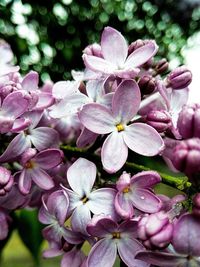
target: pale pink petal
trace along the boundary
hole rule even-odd
[[[115,125],[115,121],[112,115],[110,110],[106,107],[102,105],[95,103],[90,103],[92,104],[88,104],[83,107],[79,114],[79,118],[81,122],[86,128],[95,133],[102,134],[106,134],[111,132],[116,129]]]
[[[125,39],[120,32],[111,27],[105,27],[101,37],[101,48],[104,59],[110,62],[117,67],[122,67],[124,63],[128,53],[128,47],[127,43]]]
[[[133,206],[134,206],[138,209],[144,212],[150,213],[154,213],[159,211],[161,209],[162,205],[162,201],[151,192],[146,189],[140,188],[134,188],[132,192],[132,195],[130,192],[129,197],[129,198],[132,202]]]
[[[87,82],[86,87],[86,91],[88,96],[92,101],[96,102],[98,98],[103,96],[104,92],[104,86],[103,88],[104,80],[100,80],[96,79],[98,80],[91,80]]]
[[[24,170],[20,173],[19,180],[18,184],[20,192],[25,195],[29,193],[31,188],[32,181],[30,173]]]
[[[187,258],[183,256],[178,256],[180,255],[169,253],[159,252],[141,251],[143,252],[139,252],[136,256],[137,259],[144,261],[150,264],[157,265],[155,266],[171,267],[186,266],[183,264],[187,262]]]
[[[131,179],[130,183],[133,187],[134,188],[138,187],[143,188],[149,188],[155,185],[160,182],[161,182],[161,178],[159,174],[155,171],[143,171],[131,177]]]
[[[124,141],[123,136],[123,134],[116,131],[115,131],[109,135],[106,139],[102,147],[101,154],[102,163],[105,170],[110,173],[114,173],[121,169],[124,164],[125,164],[128,154],[128,148]]]
[[[114,206],[114,201],[116,194],[116,190],[111,188],[101,188],[94,191],[90,194],[88,203],[87,203],[89,208],[92,212],[94,214],[101,214],[109,215],[113,218],[116,218],[116,214]]]
[[[156,130],[152,127],[146,124],[142,123],[134,123],[128,126],[127,126],[124,132],[124,140],[126,144],[130,149],[139,154],[146,156],[153,156],[158,154],[162,151],[164,147],[164,143],[161,137]]]
[[[74,162],[69,168],[67,172],[67,178],[70,186],[73,190],[75,192],[81,197],[88,196],[89,192],[90,193],[95,181],[96,177],[96,168],[95,164],[88,160],[83,158],[80,158]]]
[[[30,134],[29,136],[33,144],[39,151],[52,147],[57,147],[58,145],[59,140],[59,136],[56,130],[53,129],[48,127],[40,127],[30,130]]]
[[[134,212],[132,203],[131,202],[129,199],[130,198],[126,198],[126,194],[122,193],[117,193],[115,200],[115,208],[117,212],[121,217],[125,219],[129,219],[133,217]]]
[[[84,54],[83,57],[83,59],[85,66],[93,71],[101,72],[105,74],[112,74],[113,70],[115,70],[116,66],[102,58],[101,58],[94,56]]]
[[[92,247],[92,248],[88,256],[87,263],[87,267],[113,267],[117,254],[117,250],[116,243],[111,239],[103,239],[99,241]]]
[[[120,239],[117,246],[120,257],[123,261],[124,263],[130,267],[148,267],[149,265],[149,264],[142,261],[138,260],[135,259],[135,255],[140,251],[144,249],[143,245],[138,241],[135,239],[127,238],[124,238]]]
[[[39,168],[33,168],[35,169],[31,169],[30,174],[32,179],[35,183],[36,184],[41,188],[45,190],[49,190],[53,188],[54,187],[54,183],[52,178],[47,174],[48,173]]]
[[[138,67],[142,65],[148,61],[150,59],[157,53],[158,47],[154,41],[152,41],[147,44],[137,49],[130,54],[125,63],[125,68],[131,68]]]
[[[112,107],[113,116],[120,122],[118,123],[126,123],[130,121],[138,111],[141,99],[140,89],[139,88],[137,84],[134,80],[123,80],[125,81],[121,82],[116,91],[113,98]]]
[[[86,204],[84,204],[82,205],[77,207],[74,211],[71,217],[71,226],[73,231],[82,233],[83,234],[88,235],[87,230],[86,232],[86,227],[89,222],[90,222],[91,218],[91,214],[89,209]]]
[[[25,135],[24,133],[20,133],[10,142],[8,146],[4,152],[0,157],[0,161],[1,163],[13,160],[15,159],[23,153],[27,148],[31,147],[31,144],[29,139],[25,137]]]
[[[65,253],[61,261],[61,267],[68,267],[66,266],[71,267],[69,266],[74,267],[80,267],[85,258],[85,256],[81,250],[73,249],[70,251]]]
[[[7,96],[4,100],[2,105],[1,112],[6,116],[7,116],[11,117],[16,118],[23,114],[26,110],[27,111],[29,104],[28,100],[26,100],[23,96],[23,94],[19,91],[15,91]]]
[[[74,81],[59,81],[53,85],[52,92],[53,96],[57,99],[62,99],[73,94],[78,92],[78,89],[80,82]]]
[[[37,103],[35,107],[34,106],[34,110],[44,110],[44,109],[49,107],[54,104],[54,99],[52,95],[52,94],[44,92],[42,92],[39,94],[39,98]]]
[[[47,210],[42,206],[39,211],[38,216],[39,221],[44,224],[51,224],[55,222],[54,220],[56,219],[54,218],[53,217],[48,211],[49,210]]]
[[[38,89],[39,77],[38,73],[34,71],[30,71],[24,78],[22,82],[22,85],[23,89],[29,92],[35,90],[37,90]]]
[[[47,149],[45,150],[40,152],[34,157],[35,161],[39,167],[43,169],[48,170],[55,167],[61,163],[63,159],[63,152],[61,150],[57,149]]]

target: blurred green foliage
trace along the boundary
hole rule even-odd
[[[31,69],[41,72],[43,80],[50,76],[53,81],[70,78],[70,69],[79,69],[83,68],[81,56],[82,50],[90,43],[95,42],[99,42],[100,37],[100,33],[106,25],[113,26],[124,34],[130,43],[137,39],[154,38],[160,46],[160,56],[165,56],[170,60],[175,58],[180,62],[183,60],[180,54],[180,50],[185,44],[188,37],[193,33],[198,30],[198,23],[200,16],[199,0],[178,0],[174,1],[170,0],[154,0],[150,1],[138,0],[42,0],[0,0],[0,38],[4,39],[10,43],[20,65],[22,72],[26,72]]]

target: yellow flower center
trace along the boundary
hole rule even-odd
[[[88,199],[85,195],[81,200],[83,203],[84,205],[88,200]]]
[[[29,161],[25,164],[25,168],[28,169],[33,169],[34,167],[34,162],[33,161]]]
[[[114,232],[113,234],[112,232],[113,239],[120,239],[120,232]]]
[[[120,123],[121,124],[117,124],[116,127],[118,131],[119,132],[120,132],[124,130],[124,126]]]
[[[130,187],[127,187],[123,189],[123,193],[128,193],[130,191]]]

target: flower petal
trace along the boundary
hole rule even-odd
[[[53,188],[54,187],[54,183],[52,178],[47,174],[48,173],[39,168],[35,168],[31,170],[30,173],[32,179],[35,183],[36,184],[41,188],[45,190],[49,190]]]
[[[52,91],[53,96],[57,99],[62,99],[73,94],[78,92],[78,89],[80,82],[74,81],[58,81],[60,82],[56,82],[53,86]]]
[[[161,137],[156,130],[152,127],[146,124],[142,123],[134,123],[128,126],[127,126],[124,132],[124,140],[126,144],[130,149],[139,154],[146,156],[152,156],[156,155],[160,153],[164,147],[164,143]]]
[[[72,250],[65,253],[61,261],[61,267],[65,267],[69,266],[74,267],[80,267],[85,258],[85,256],[81,250],[76,249],[72,249]]]
[[[159,174],[155,171],[143,171],[131,177],[130,184],[133,185],[134,188],[138,187],[141,188],[149,188],[155,185],[160,182],[161,182],[161,178]]]
[[[105,141],[102,148],[101,155],[102,163],[105,170],[110,173],[114,173],[121,169],[124,164],[126,161],[128,154],[128,148],[124,141],[123,136],[123,134],[116,131],[115,131],[108,136]]]
[[[23,90],[25,90],[29,92],[35,90],[37,90],[38,89],[39,77],[38,73],[34,71],[30,71],[23,79],[22,84]]]
[[[91,218],[91,214],[89,209],[86,204],[84,204],[82,205],[77,207],[74,211],[71,217],[71,226],[73,231],[83,233],[81,234],[88,235],[87,230],[86,232],[86,227],[89,222],[90,222]]]
[[[95,133],[102,134],[106,134],[111,132],[116,129],[115,125],[115,121],[109,109],[106,107],[102,105],[95,103],[90,103],[92,104],[88,104],[83,107],[79,114],[79,118],[81,122],[86,128]]]
[[[106,238],[97,242],[92,248],[88,256],[87,263],[87,267],[111,267],[114,265],[117,254],[117,248],[115,242],[112,241],[112,239],[106,239]]]
[[[128,199],[130,198],[126,198],[126,194],[119,192],[118,192],[115,199],[115,208],[117,212],[122,218],[127,219],[132,218],[134,213],[133,206],[130,200]]]
[[[158,47],[154,41],[150,41],[149,43],[137,49],[130,54],[125,63],[125,67],[127,68],[131,68],[138,67],[144,64],[145,63],[155,55],[158,49]]]
[[[186,214],[182,216],[181,216],[177,223],[175,224],[173,236],[173,240],[172,244],[173,244],[175,250],[179,253],[199,257],[200,255],[200,249],[199,251],[200,245],[200,224],[199,217],[191,214]]]
[[[18,184],[20,192],[25,195],[29,193],[31,188],[32,182],[31,176],[30,173],[24,170],[20,173],[19,180]]]
[[[55,167],[61,163],[63,159],[63,152],[61,150],[57,149],[47,149],[45,150],[40,152],[34,157],[35,159],[35,161],[39,167],[46,170],[51,169]]]
[[[40,127],[30,130],[30,138],[33,144],[39,151],[52,147],[56,147],[58,144],[59,140],[59,136],[56,130],[53,129],[48,127]]]
[[[113,70],[117,67],[111,63],[102,58],[101,58],[94,56],[84,54],[83,56],[83,60],[86,67],[93,71],[97,72],[101,72],[105,74],[112,74]]]
[[[103,56],[108,62],[110,62],[117,67],[119,67],[123,66],[128,53],[128,47],[127,43],[125,39],[120,32],[111,27],[105,27],[101,37],[101,48]]]
[[[113,205],[116,194],[116,190],[111,188],[101,188],[91,192],[91,193],[89,197],[88,206],[92,213],[95,214],[102,214],[109,215],[113,218],[116,218],[116,214],[115,210],[114,205]]]
[[[86,146],[90,145],[95,142],[98,136],[98,134],[94,133],[87,129],[88,128],[83,127],[83,128],[80,135],[79,136],[76,143],[77,145],[77,147],[82,148]]]
[[[186,257],[177,255],[175,254],[160,252],[142,251],[143,252],[139,252],[136,256],[136,259],[138,259],[157,266],[169,267],[173,267],[184,266],[184,262],[185,264],[187,261]]]
[[[112,233],[118,230],[118,226],[117,223],[108,216],[100,215],[96,216],[94,216],[87,226],[87,230],[89,234],[95,237],[103,238],[104,237],[112,237]]]
[[[144,212],[150,213],[154,213],[159,211],[161,209],[162,205],[162,204],[161,200],[152,193],[146,189],[140,188],[134,188],[131,195],[131,192],[129,195],[130,200],[131,200],[133,205],[138,209]]]
[[[131,120],[137,112],[139,108],[141,97],[140,90],[137,84],[134,80],[125,80],[121,82],[116,91],[113,98],[112,107],[113,116],[120,122],[118,123],[125,123],[125,124]]]
[[[141,267],[147,267],[150,265],[142,261],[135,259],[134,258],[137,252],[138,252],[144,249],[142,244],[138,241],[136,239],[126,238],[121,238],[117,246],[119,254],[124,263],[130,267],[136,267],[134,266]]]
[[[88,160],[83,158],[80,158],[74,162],[69,168],[67,172],[67,178],[70,186],[73,190],[75,192],[81,197],[87,197],[90,193],[95,181],[96,177],[96,168],[95,164]]]

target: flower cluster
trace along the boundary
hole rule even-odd
[[[107,27],[103,30],[100,43],[91,44],[83,50],[83,59],[86,69],[82,72],[72,71],[73,81],[60,81],[54,84],[50,81],[39,87],[39,74],[33,71],[22,77],[18,66],[12,66],[13,54],[8,44],[0,41],[0,137],[1,141],[0,156],[0,240],[7,239],[13,220],[12,213],[19,208],[34,208],[39,210],[39,221],[44,224],[43,235],[50,247],[42,253],[47,258],[63,255],[60,267],[113,267],[117,256],[127,267],[170,266],[179,267],[200,265],[200,197],[199,193],[200,185],[200,104],[196,103],[188,105],[188,87],[192,80],[192,75],[185,65],[169,71],[167,59],[157,60],[158,45],[152,40],[138,40],[128,45],[124,37],[115,28]],[[162,182],[177,188],[172,198],[167,197],[165,190],[159,194],[155,189],[157,184],[162,188]],[[83,248],[85,243],[89,243],[90,249],[86,256]],[[148,163],[147,157],[153,157],[151,167],[140,165]],[[167,174],[159,171],[164,162]],[[178,171],[183,172],[187,176],[179,177]]]

